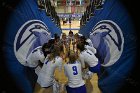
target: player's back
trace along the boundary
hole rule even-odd
[[[55,69],[56,69],[58,66],[60,70],[62,67],[62,58],[60,57],[56,57],[55,59],[50,61],[48,60],[46,60],[42,68],[41,73],[46,74],[46,77],[53,77]]]
[[[49,61],[50,60],[45,60],[44,64],[39,74],[37,82],[42,86],[46,86],[54,84],[53,83],[54,77],[54,73],[56,68],[59,67],[59,69],[62,69],[62,58],[61,57],[57,57],[53,60]]]
[[[91,50],[85,49],[87,50],[82,51],[80,54],[80,59],[82,59],[87,63],[88,63],[90,67],[96,66],[98,64],[98,60],[94,54]]]
[[[81,63],[76,61],[76,62],[72,64],[68,63],[64,65],[64,67],[65,73],[68,78],[68,83],[69,87],[76,88],[74,87],[79,87],[85,84],[83,79],[82,78],[81,64]]]

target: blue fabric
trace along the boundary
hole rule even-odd
[[[86,37],[90,37],[97,50],[97,56],[99,59],[102,65],[102,74],[98,81],[99,87],[101,89],[102,93],[118,93],[119,89],[124,85],[128,76],[130,75],[135,64],[136,58],[136,41],[135,30],[132,22],[128,12],[127,11],[120,2],[119,0],[105,0],[103,7],[103,9],[96,10],[94,13],[95,13],[95,16],[92,17],[86,24],[86,25],[81,28],[80,29],[80,33],[86,36]],[[103,66],[103,65],[108,63],[109,60],[110,62],[111,57],[111,55],[113,59],[113,56],[117,56],[117,53],[121,51],[122,49],[122,53],[119,54],[118,60],[114,61],[115,63],[109,66]],[[106,27],[104,27],[108,25],[105,24],[111,25],[114,30],[111,29],[111,33],[110,31],[106,36],[99,35],[98,37],[95,33],[96,32],[102,33],[104,31],[108,31]],[[112,22],[116,23],[121,30],[123,36],[122,37],[118,29]],[[98,31],[93,31],[97,26],[100,26],[100,28],[98,28]],[[90,33],[94,33],[94,35],[90,36]],[[109,20],[113,22],[106,21],[104,20]],[[100,25],[105,26],[103,27],[102,28]],[[123,44],[123,48],[121,47]],[[112,50],[109,49],[113,48],[112,49]],[[123,42],[124,40],[124,44]]]
[[[51,20],[51,18],[46,16],[45,10],[39,10],[37,4],[37,0],[20,0],[18,4],[15,8],[10,9],[11,14],[8,20],[6,30],[4,44],[5,42],[4,49],[5,53],[6,61],[7,68],[10,74],[14,79],[19,88],[24,92],[22,93],[33,93],[34,87],[37,77],[33,69],[27,67],[22,65],[17,58],[15,53],[14,51],[14,47],[16,52],[20,52],[19,51],[26,42],[25,48],[26,46],[27,48],[31,45],[33,46],[31,47],[30,47],[29,51],[27,50],[23,47],[23,49],[24,51],[18,54],[16,55],[18,56],[26,58],[25,54],[23,52],[26,52],[26,50],[28,54],[35,48],[39,46],[48,41],[49,37],[53,36],[54,33],[57,33],[59,36],[61,33],[61,29],[56,26]],[[47,31],[52,33],[50,35],[46,35],[47,32],[39,32],[40,31],[38,27],[40,24],[43,28],[48,29]],[[17,40],[17,41],[14,45],[15,40]],[[30,39],[29,42],[28,41],[27,43],[28,39]],[[36,26],[36,27],[32,27],[32,26]],[[9,2],[13,2],[11,1],[9,1]],[[33,37],[32,38],[32,39],[29,38]],[[18,34],[19,31],[19,36]],[[17,39],[16,37],[17,34]],[[38,31],[39,33],[37,33]],[[14,2],[14,0],[13,1]]]
[[[99,62],[97,65],[93,67],[89,67],[89,71],[90,71],[94,73],[96,73],[100,75],[101,73],[101,64]]]

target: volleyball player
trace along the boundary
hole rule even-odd
[[[70,29],[69,33],[68,38],[71,42],[72,41],[74,40],[74,35],[72,31]]]
[[[86,36],[81,36],[80,38],[81,42],[87,45],[87,44],[92,47],[93,47],[93,45],[92,41],[88,38],[84,37]]]
[[[74,42],[72,43],[73,45],[73,51],[74,51],[78,54],[77,48],[76,47],[77,43],[81,42],[80,41],[80,37],[78,33],[77,32],[74,36]]]
[[[70,52],[69,58],[69,62],[65,64],[64,65],[64,70],[65,74],[68,78],[68,83],[66,87],[67,93],[87,93],[86,90],[85,83],[83,79],[82,80],[82,76],[81,63],[77,61],[77,58],[75,53],[74,52]]]
[[[68,35],[69,45],[70,46],[69,49],[70,50],[72,44],[73,51],[74,49],[74,45],[73,44],[74,40],[74,36],[73,31],[70,30]]]
[[[54,73],[56,68],[59,68],[60,73],[62,69],[62,58],[60,56],[60,48],[57,48],[55,47],[52,52],[52,54],[51,52],[45,60],[42,68],[40,72],[38,77],[37,82],[39,85],[39,86],[43,88],[46,93],[53,93],[53,89],[54,79],[55,81]]]
[[[35,72],[38,76],[39,71],[40,71],[46,56],[48,56],[46,55],[50,53],[50,46],[51,48],[50,44],[46,43],[44,43],[43,46],[40,46],[36,48],[31,52],[27,58],[26,63],[27,61],[27,66],[35,69]]]
[[[98,59],[92,51],[88,49],[85,49],[85,45],[82,43],[78,43],[77,46],[77,48],[80,52],[79,58],[82,65],[83,70],[84,69],[88,68],[86,66],[87,63],[88,65],[89,72],[90,71],[94,73],[97,73],[99,77],[100,73],[101,75],[100,69],[100,65],[101,67],[99,60]]]
[[[66,34],[64,33],[62,33],[61,40],[62,45],[63,43],[64,50],[63,48],[64,51],[63,52],[65,55],[64,59],[66,63],[66,58],[68,55],[70,45],[69,47],[69,41]]]

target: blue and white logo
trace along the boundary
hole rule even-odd
[[[14,42],[14,52],[17,59],[21,64],[26,66],[27,65],[26,63],[26,59],[28,55],[29,55],[32,50],[42,45],[47,42],[48,42],[48,41],[51,37],[50,33],[51,34],[48,30],[48,28],[42,21],[38,20],[30,20],[28,21],[21,26],[16,35]]]
[[[119,26],[114,22],[110,20],[103,20],[99,22],[98,22],[92,30],[92,32],[90,34],[90,38],[92,41],[94,46],[97,50],[99,57],[100,62],[101,60],[102,66],[107,67],[113,65],[120,57],[122,53],[124,44],[124,38],[121,30]]]

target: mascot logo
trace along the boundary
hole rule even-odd
[[[15,55],[17,59],[22,65],[26,66],[26,59],[28,56],[33,50],[34,49],[42,45],[47,42],[49,42],[47,41],[51,38],[50,33],[48,30],[48,28],[42,21],[38,20],[32,20],[28,21],[21,26],[16,35],[14,42],[14,49]]]
[[[120,57],[122,53],[124,44],[124,38],[121,30],[119,26],[114,22],[110,20],[103,20],[99,22],[98,22],[92,30],[92,32],[90,34],[90,38],[92,41],[94,46],[97,50],[97,55],[102,64],[102,66],[107,67],[113,65]]]

